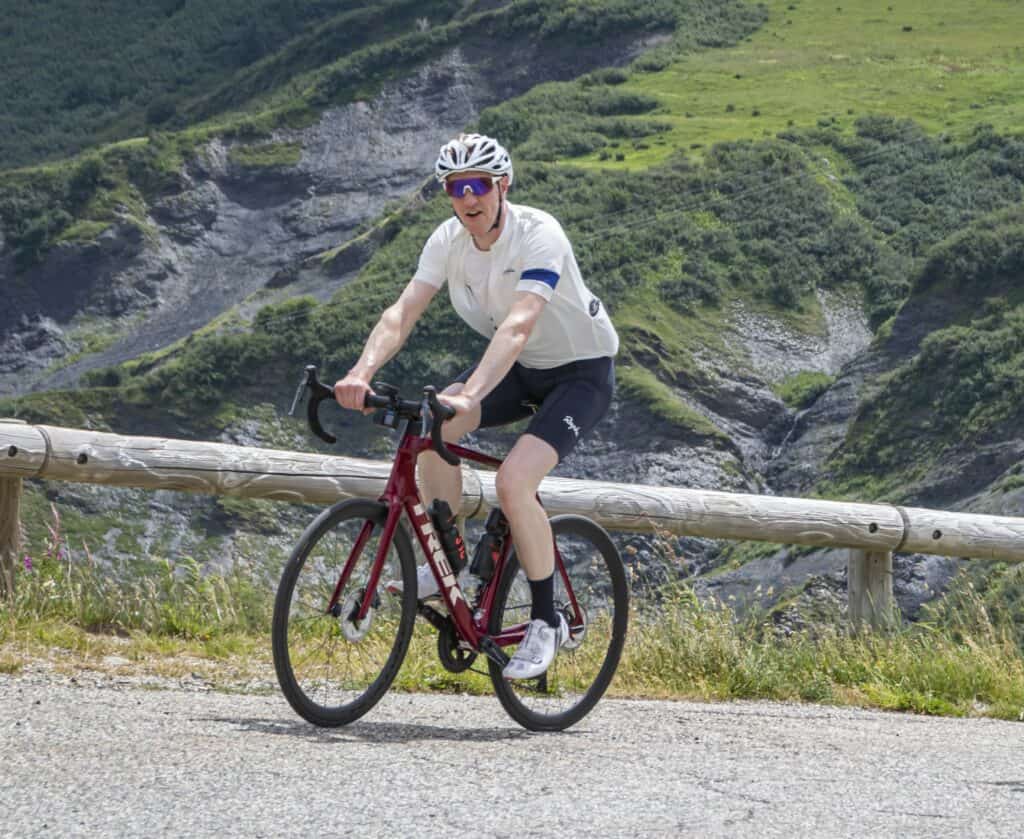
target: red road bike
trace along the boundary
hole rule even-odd
[[[272,636],[275,668],[283,694],[298,714],[318,726],[341,726],[362,717],[383,697],[398,673],[408,649],[417,614],[438,631],[437,653],[448,672],[465,672],[481,654],[500,702],[515,721],[531,730],[563,730],[583,718],[605,692],[618,665],[627,631],[628,591],[622,558],[606,531],[585,516],[565,515],[551,518],[555,552],[555,602],[570,628],[570,637],[546,673],[533,680],[507,681],[501,674],[511,651],[522,641],[530,613],[531,591],[517,560],[508,525],[500,510],[491,511],[482,541],[481,578],[465,591],[446,556],[415,481],[415,463],[420,453],[433,450],[454,466],[463,458],[497,469],[501,460],[458,445],[446,445],[441,438],[441,423],[452,411],[438,401],[433,388],[425,388],[422,401],[402,400],[395,389],[375,382],[376,394],[367,395],[366,406],[379,409],[375,421],[401,433],[392,471],[380,499],[348,499],[325,510],[306,529],[285,566],[275,600]],[[335,397],[310,365],[303,386],[309,390],[308,421],[314,433],[331,444],[336,441],[319,423],[319,405]],[[412,530],[440,586],[440,600],[418,601],[413,547],[408,530]],[[401,590],[386,583],[401,580]],[[404,515],[410,527],[399,526]]]

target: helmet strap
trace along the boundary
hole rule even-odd
[[[491,232],[498,228],[500,224],[502,219],[503,205],[504,203],[503,194],[499,192],[499,209],[494,223],[488,232]]]

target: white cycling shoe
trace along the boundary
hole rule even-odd
[[[523,640],[502,672],[503,677],[507,680],[532,679],[541,676],[551,664],[557,651],[569,639],[569,629],[564,617],[559,613],[559,627],[551,627],[544,619],[534,619],[529,623]]]
[[[435,577],[429,565],[425,563],[417,567],[417,599],[423,601],[440,595],[440,590]],[[403,584],[401,580],[393,580],[386,583],[385,587],[388,592],[397,595],[403,593]]]

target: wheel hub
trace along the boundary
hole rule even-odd
[[[371,626],[375,610],[372,605],[367,611],[365,617],[359,622],[356,618],[362,603],[365,589],[360,589],[349,594],[342,604],[339,612],[336,616],[343,635],[349,642],[359,642],[365,637]]]
[[[578,628],[574,628],[571,620],[572,612],[567,603],[559,609],[565,618],[570,630],[569,637],[563,645],[563,649],[573,650],[581,646],[586,636],[588,623],[585,611],[580,606],[580,614],[582,619],[582,623]]]

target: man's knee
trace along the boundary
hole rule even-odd
[[[557,464],[558,460],[557,452],[547,443],[530,435],[524,435],[518,442],[495,476],[495,490],[501,506],[505,509],[534,501],[541,482]]]
[[[501,508],[507,511],[519,505],[532,494],[530,488],[525,486],[520,477],[515,474],[515,470],[506,463],[498,470],[495,476],[495,491]]]

